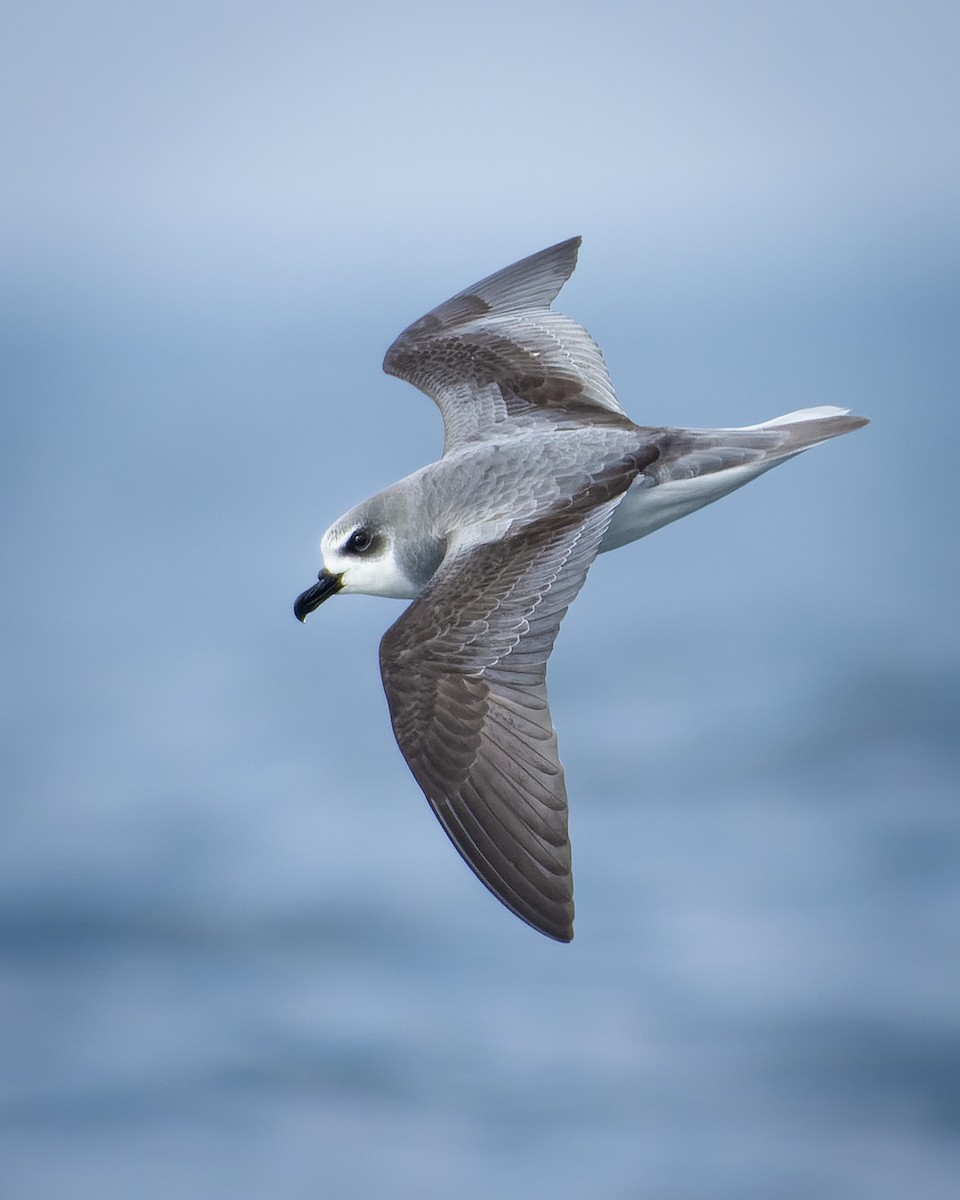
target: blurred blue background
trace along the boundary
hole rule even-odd
[[[3,1197],[500,1197],[829,1200],[952,1197],[960,1169],[957,469],[960,360],[960,9],[930,2],[538,4],[71,3],[7,0],[0,11],[2,433],[4,793],[0,850],[0,1184]],[[429,812],[393,743],[376,667],[378,638],[403,606],[362,597],[333,603],[300,628],[290,604],[316,574],[320,532],[346,507],[437,455],[442,432],[432,404],[379,369],[384,348],[409,321],[472,280],[574,232],[585,236],[579,269],[560,300],[600,341],[627,411],[647,424],[734,425],[825,402],[871,416],[868,429],[815,450],[702,513],[597,563],[559,638],[550,683],[571,798],[579,921],[570,948],[548,942],[511,917],[472,879]]]

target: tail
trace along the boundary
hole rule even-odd
[[[790,427],[793,436],[805,436],[809,439],[797,446],[795,453],[818,443],[862,427],[869,423],[869,418],[850,415],[848,410],[832,406],[821,406],[791,412],[756,425],[744,427],[736,432],[773,429],[779,427]]]
[[[601,547],[602,552],[643,536],[734,491],[766,471],[817,444],[866,425],[868,420],[831,405],[796,411],[750,427],[710,430],[644,430],[659,446],[660,456],[639,476],[617,508]]]

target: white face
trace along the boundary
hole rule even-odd
[[[394,542],[390,533],[381,529],[375,530],[362,523],[345,523],[342,518],[324,534],[321,545],[325,571],[340,577],[342,592],[406,599],[414,598],[419,590],[401,571],[394,554]]]

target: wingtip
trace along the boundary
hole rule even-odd
[[[556,942],[567,944],[574,939],[574,928],[573,915],[556,919],[545,918],[542,916],[532,917],[507,904],[517,916],[537,932]],[[502,897],[498,897],[502,901]]]
[[[559,254],[565,252],[569,253],[572,259],[571,274],[577,263],[579,251],[582,245],[582,235],[577,234],[558,243],[549,249],[546,253],[555,253]]]

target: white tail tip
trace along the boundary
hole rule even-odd
[[[824,419],[847,415],[850,410],[834,406],[819,406],[791,412],[763,422],[759,424],[743,427],[749,429],[757,429],[774,426],[787,425],[805,421]]]

